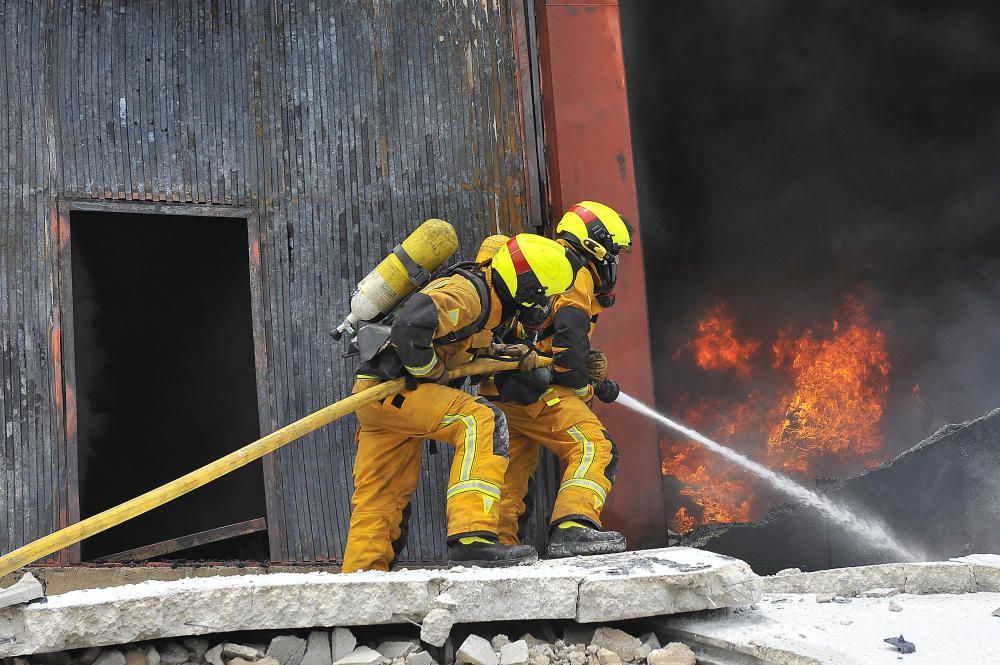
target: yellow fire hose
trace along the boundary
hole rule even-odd
[[[260,458],[354,411],[360,407],[400,392],[406,386],[403,378],[382,383],[347,397],[286,426],[220,459],[140,496],[46,536],[0,557],[0,578],[22,567],[178,498]],[[493,374],[517,369],[517,362],[482,358],[450,371],[449,377],[453,379],[472,375]],[[551,364],[551,359],[539,357],[538,367]]]

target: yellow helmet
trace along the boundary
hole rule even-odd
[[[613,209],[601,203],[590,201],[584,201],[571,207],[564,215],[556,227],[556,235],[565,240],[578,249],[582,250],[591,256],[598,262],[604,261],[608,254],[616,255],[620,252],[631,252],[631,230],[625,220]]]
[[[508,297],[519,306],[527,308],[546,306],[552,296],[565,292],[571,287],[576,273],[565,248],[554,240],[533,234],[522,233],[515,236],[502,245],[492,258],[491,264],[494,274],[500,278],[493,281],[502,295]]]
[[[489,236],[482,241],[474,262],[481,264],[489,262],[506,242],[510,240],[509,236],[501,234]]]

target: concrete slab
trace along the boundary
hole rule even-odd
[[[0,610],[0,657],[222,632],[376,625],[422,620],[434,609],[450,608],[459,623],[533,619],[574,619],[581,622],[611,621],[710,608],[746,605],[757,599],[756,577],[747,564],[721,555],[681,547],[596,557],[546,561],[533,566],[502,569],[409,570],[390,573],[369,572],[346,574],[312,573],[233,576],[144,583],[104,589],[81,590],[48,597],[47,601]]]
[[[959,594],[899,595],[890,598],[856,598],[845,604],[817,604],[811,594],[767,594],[751,609],[668,617],[660,621],[661,636],[683,641],[709,662],[713,654],[726,654],[729,658],[721,662],[737,662],[736,653],[759,660],[745,661],[769,665],[887,665],[899,663],[901,654],[882,640],[901,635],[916,645],[916,652],[901,657],[909,665],[956,663],[1000,663],[1000,641],[996,640],[998,621],[990,612],[1000,601],[1000,593],[980,593]],[[889,609],[894,602],[903,608],[898,613]]]
[[[832,569],[806,573],[783,574],[759,578],[758,586],[762,593],[807,593],[830,594],[847,597],[859,596],[885,589],[897,589],[902,593],[927,594],[984,592],[1000,592],[1000,555],[971,555],[942,562],[898,563]]]

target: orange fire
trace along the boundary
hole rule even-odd
[[[711,398],[677,410],[687,424],[728,445],[733,445],[773,468],[803,478],[827,472],[851,472],[880,462],[883,439],[879,427],[887,396],[890,365],[883,332],[872,325],[864,307],[856,297],[847,296],[836,320],[826,326],[796,331],[787,328],[778,331],[770,349],[774,357],[768,363],[758,340],[739,338],[735,333],[737,321],[725,305],[716,306],[698,324],[698,336],[686,346],[698,367],[707,371],[734,370],[741,385],[750,382],[755,372],[764,374],[760,385],[769,387],[768,394],[756,389],[735,403]],[[701,516],[684,506],[676,512],[670,526],[681,533],[700,524],[747,521],[759,518],[770,506],[754,503],[759,493],[755,479],[689,441],[670,438],[663,442],[663,474],[676,477],[684,486],[679,492],[701,508]],[[766,448],[746,450],[746,445],[759,445],[766,440]]]
[[[720,370],[733,369],[743,378],[749,379],[751,375],[749,359],[760,347],[760,341],[750,339],[740,342],[735,335],[735,318],[725,305],[718,305],[698,324],[698,336],[689,344],[694,352],[696,362],[699,367],[706,370]]]

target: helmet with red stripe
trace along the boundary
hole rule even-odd
[[[598,283],[596,290],[598,300],[604,307],[610,307],[614,302],[614,290],[617,279],[617,268],[619,253],[630,252],[632,246],[631,229],[627,222],[613,209],[603,204],[592,201],[584,201],[571,207],[563,216],[556,228],[557,237],[566,241],[593,264]]]
[[[523,310],[546,309],[552,297],[569,290],[575,277],[576,270],[565,248],[553,240],[534,234],[519,234],[505,242],[496,253],[490,263],[496,278],[492,281],[502,299]]]

